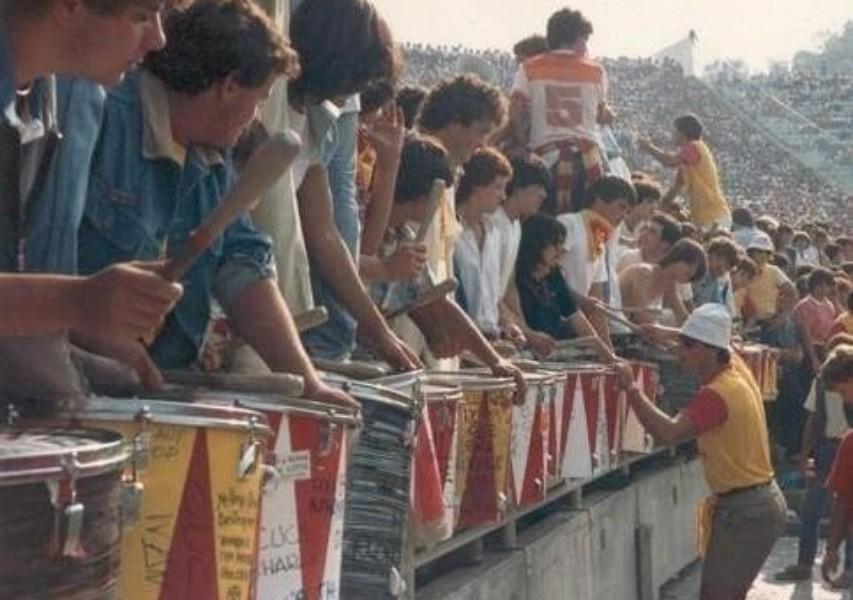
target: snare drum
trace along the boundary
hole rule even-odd
[[[420,408],[409,396],[388,388],[329,376],[326,381],[345,390],[359,401],[362,407],[362,429],[352,452],[348,477],[345,513],[340,597],[349,600],[368,600],[399,597],[405,590],[402,565],[410,502],[412,452]]]
[[[15,429],[2,428],[0,432],[0,599],[59,598],[77,600],[98,600],[119,597],[122,473],[128,455],[121,437],[111,432],[85,430]]]
[[[664,351],[649,345],[637,336],[630,335],[614,339],[614,346],[618,354],[631,359],[653,363],[658,367],[661,383],[660,406],[667,413],[674,414],[686,407],[699,390],[699,382],[696,376],[685,371],[673,353]]]
[[[126,475],[144,491],[138,501],[137,522],[125,530],[122,543],[121,598],[129,600],[187,598],[234,600],[250,598],[255,576],[264,441],[270,432],[263,414],[243,409],[172,401],[92,398],[83,411],[60,417],[120,433],[133,448],[132,467]]]
[[[463,390],[458,431],[459,438],[456,465],[456,489],[455,500],[457,529],[488,523],[500,522],[508,507],[507,494],[515,384],[511,378],[498,378],[484,372],[470,371],[432,373],[433,381],[459,386]]]
[[[640,422],[630,404],[626,401],[624,405],[621,451],[636,453],[649,453],[653,448],[654,444],[653,440]],[[637,361],[630,361],[635,377],[635,381],[646,397],[654,403],[658,403],[660,383],[658,368],[652,363]]]
[[[267,463],[274,469],[274,476],[265,484],[262,499],[257,586],[257,600],[276,600],[282,598],[297,598],[307,600],[332,600],[340,598],[340,576],[344,530],[344,515],[349,449],[360,420],[355,411],[341,407],[278,396],[259,395],[240,397],[239,406],[264,413],[275,436],[269,438]]]

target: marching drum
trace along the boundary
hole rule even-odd
[[[273,469],[274,476],[265,483],[262,497],[257,589],[257,600],[276,600],[282,598],[297,598],[307,600],[331,600],[340,598],[340,574],[344,533],[344,511],[349,450],[360,420],[356,412],[346,408],[289,398],[257,395],[240,397],[238,405],[265,414],[275,435],[267,440],[267,462]]]
[[[459,415],[458,446],[455,469],[456,490],[454,503],[456,508],[456,529],[501,521],[508,507],[507,494],[515,385],[513,380],[475,371],[431,373],[431,381],[459,386],[463,390]]]
[[[698,379],[693,375],[685,371],[674,354],[651,346],[637,336],[631,335],[614,336],[614,348],[619,355],[631,359],[653,363],[658,368],[661,382],[660,405],[663,410],[670,414],[674,414],[687,406],[698,391],[699,387]]]
[[[326,381],[345,390],[362,404],[362,429],[352,451],[346,493],[340,597],[349,600],[370,600],[400,597],[405,591],[402,566],[410,505],[412,453],[420,409],[416,401],[407,395],[385,387],[347,380],[329,375]]]
[[[122,516],[122,472],[128,455],[121,437],[112,432],[84,430],[18,429],[4,428],[0,430],[0,599],[36,598],[82,600],[111,600],[119,597],[120,543]]]
[[[651,437],[639,421],[634,410],[626,400],[623,406],[621,451],[635,453],[648,453],[653,449],[654,443]],[[630,361],[637,385],[648,399],[655,403],[659,401],[660,379],[658,368],[655,364],[641,361]]]
[[[256,567],[262,469],[264,441],[270,432],[264,416],[256,412],[232,407],[154,400],[91,398],[84,410],[58,418],[121,433],[132,448],[131,467],[126,476],[136,485],[141,497],[128,502],[128,510],[138,515],[135,523],[125,529],[122,542],[121,598],[135,600],[186,598],[237,600],[251,597]]]
[[[527,393],[524,404],[513,406],[511,437],[510,488],[514,505],[520,507],[528,506],[544,500],[546,495],[548,470],[548,440],[552,395],[556,385],[556,377],[546,371],[533,372],[527,370],[524,375],[527,386]]]
[[[758,344],[743,344],[736,349],[739,355],[750,369],[761,392],[763,400],[767,402],[774,401],[778,394],[778,351],[770,347]]]
[[[412,536],[416,548],[429,547],[452,536],[454,519],[455,469],[458,444],[457,428],[459,423],[459,411],[462,392],[458,386],[433,381],[429,376],[421,373],[408,373],[375,380],[374,383],[392,388],[416,398],[421,406],[421,416],[418,424],[412,471]]]

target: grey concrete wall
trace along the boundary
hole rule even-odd
[[[584,498],[583,510],[558,513],[521,532],[518,537],[519,550],[487,555],[487,560],[479,567],[461,569],[417,591],[417,600],[638,600],[638,563],[643,565],[635,539],[637,528],[642,525],[649,526],[651,551],[649,576],[656,598],[660,586],[696,559],[696,507],[708,493],[698,461],[684,464],[676,464],[644,475],[622,490],[598,493]]]

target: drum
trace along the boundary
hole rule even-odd
[[[510,456],[515,385],[511,378],[498,378],[483,372],[468,371],[432,373],[432,382],[461,386],[462,394],[458,432],[458,451],[456,463],[455,524],[457,530],[481,524],[499,522],[504,516],[508,507],[507,493]]]
[[[259,395],[241,397],[237,405],[265,414],[273,432],[267,443],[267,462],[274,470],[274,475],[263,487],[257,584],[257,600],[276,600],[282,598],[298,598],[306,600],[330,600],[340,598],[340,577],[349,449],[361,420],[355,411],[341,407],[278,396]]]
[[[262,469],[264,441],[270,432],[264,416],[254,411],[231,407],[156,400],[91,398],[83,411],[58,418],[121,433],[133,449],[131,468],[125,475],[145,490],[138,502],[136,523],[125,530],[122,542],[121,598],[129,600],[187,598],[234,600],[251,597],[256,567]],[[174,397],[216,398],[215,394],[206,392],[197,394],[175,391]]]
[[[330,375],[325,381],[346,390],[362,404],[362,429],[351,455],[346,493],[340,597],[349,600],[396,598],[404,593],[403,560],[410,502],[412,453],[420,408],[411,397],[386,387],[351,381]]]
[[[654,448],[654,442],[640,422],[627,400],[624,405],[621,451],[635,453],[648,453]],[[659,399],[660,383],[660,378],[657,366],[652,363],[637,361],[631,361],[631,365],[634,372],[636,383],[645,396],[653,402],[657,403]]]
[[[565,374],[566,379],[563,396],[563,402],[555,404],[554,413],[555,419],[558,423],[560,475],[562,479],[578,479],[587,478],[604,471],[608,462],[609,446],[604,396],[604,383],[607,370],[603,365],[592,363],[565,364],[559,363],[542,363],[541,368],[552,370]]]
[[[122,473],[128,455],[121,437],[111,432],[81,430],[19,429],[1,428],[0,433],[0,599],[38,598],[84,600],[105,600],[119,597]]]
[[[672,415],[686,407],[699,390],[699,382],[695,375],[685,372],[675,354],[661,350],[649,345],[637,336],[626,335],[614,338],[614,346],[618,354],[627,358],[641,361],[650,362],[657,365],[661,382],[660,407],[666,412]]]
[[[737,352],[750,369],[761,392],[763,400],[767,402],[774,401],[778,393],[778,351],[767,346],[758,344],[744,344],[737,348]]]
[[[510,490],[514,506],[523,507],[543,501],[546,495],[547,464],[549,421],[551,409],[550,404],[555,384],[555,377],[546,371],[534,372],[524,372],[527,388],[527,393],[524,404],[513,406],[511,437]]]

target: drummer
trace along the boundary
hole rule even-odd
[[[453,179],[450,159],[444,147],[430,138],[411,134],[404,143],[395,191],[395,197],[384,242],[380,251],[380,257],[393,255],[399,245],[408,244],[414,237],[408,225],[418,225],[425,219],[429,209],[429,193],[434,181],[439,178],[449,184]],[[522,372],[497,353],[472,320],[454,300],[444,297],[430,304],[410,311],[409,316],[424,336],[431,352],[437,358],[455,357],[467,349],[479,361],[488,366],[496,376],[513,376],[518,386],[517,398],[523,399],[526,386]],[[419,292],[417,280],[392,282],[375,280],[371,284],[371,294],[380,306],[396,308],[414,299]],[[431,273],[425,279],[431,280]]]
[[[700,597],[704,600],[743,600],[786,523],[786,502],[774,479],[762,398],[757,384],[746,368],[740,368],[730,345],[732,320],[724,305],[706,304],[694,310],[677,334],[680,343],[676,352],[682,365],[699,377],[702,386],[687,408],[672,418],[654,405],[637,385],[631,367],[619,366],[620,383],[627,392],[628,401],[646,430],[659,442],[670,446],[697,437],[706,480],[714,495],[703,511],[705,518],[699,528],[707,534]]]
[[[600,339],[595,329],[574,301],[559,267],[567,232],[565,226],[555,218],[543,213],[527,218],[522,227],[522,236],[516,268],[516,286],[525,320],[530,328],[552,340],[563,340],[578,336],[593,338],[594,347],[601,361],[610,365],[618,360],[610,347]]]
[[[822,572],[825,579],[832,582],[833,573],[839,566],[838,550],[842,542],[849,536],[853,519],[853,432],[848,432],[841,443],[826,486],[832,491],[834,495],[830,512],[830,523],[825,552],[822,562]],[[833,351],[823,365],[821,371],[823,379],[828,387],[841,394],[848,407],[853,407],[853,345],[840,345]]]
[[[242,0],[199,0],[185,11],[171,13],[164,24],[170,40],[165,48],[147,58],[143,71],[131,75],[108,95],[101,135],[93,158],[92,179],[80,232],[79,259],[81,272],[92,272],[123,259],[154,259],[174,253],[217,205],[235,178],[227,151],[249,125],[277,78],[297,72],[297,58],[280,31],[256,5]],[[209,320],[211,297],[215,297],[231,318],[239,334],[253,347],[273,371],[288,371],[304,377],[306,395],[316,400],[347,404],[353,400],[323,384],[302,347],[292,319],[276,284],[269,239],[259,233],[245,214],[227,229],[184,278],[186,294],[149,350],[160,368],[188,368],[196,361]],[[126,357],[150,364],[149,352],[140,343],[108,338],[89,338],[82,341],[101,354]],[[160,376],[152,365],[152,377]]]
[[[682,239],[673,246],[657,264],[640,263],[627,268],[620,274],[619,283],[621,288],[624,306],[631,307],[630,318],[636,323],[641,324],[659,320],[664,307],[673,311],[677,323],[683,323],[688,316],[688,312],[678,292],[678,285],[696,282],[703,278],[707,269],[707,259],[705,251],[699,243],[689,239]]]
[[[80,96],[97,99],[103,93],[97,84],[113,85],[150,51],[163,47],[164,39],[159,17],[164,2],[155,0],[60,1],[51,0],[0,3],[0,271],[13,274],[0,274],[0,336],[36,335],[70,329],[133,339],[151,336],[180,295],[180,287],[167,282],[151,270],[128,264],[113,265],[103,272],[86,278],[74,277],[75,226],[89,172],[87,159],[97,136],[96,112],[89,114],[68,103]],[[87,78],[62,81],[56,96],[55,74]],[[37,274],[21,275],[22,271],[50,273],[59,272],[69,275]]]

